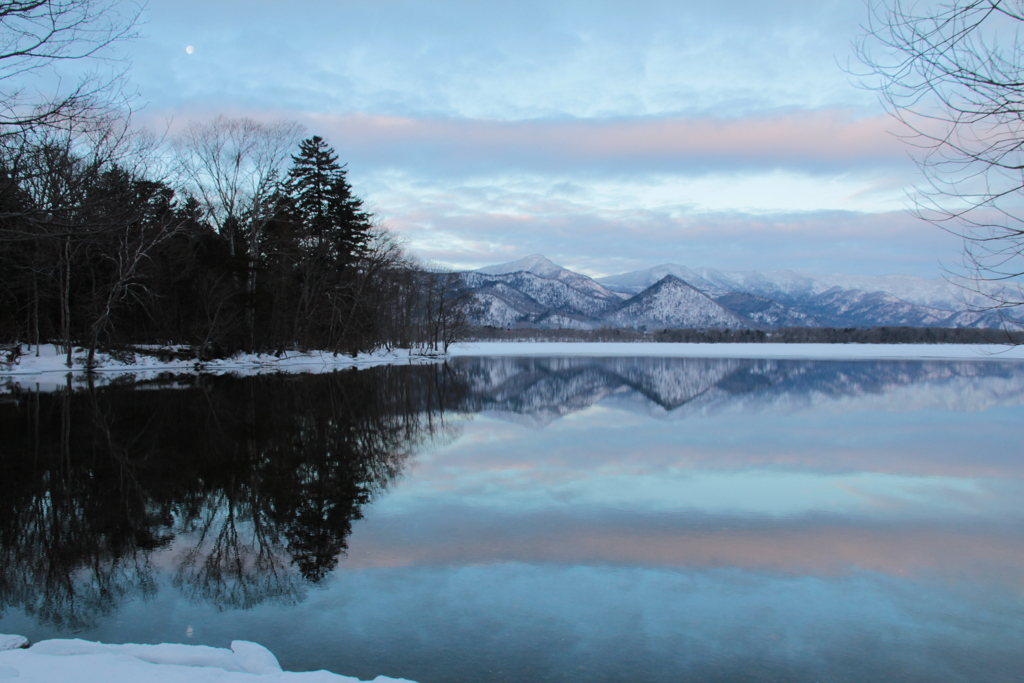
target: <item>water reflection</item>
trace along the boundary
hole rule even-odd
[[[382,674],[430,683],[444,681],[1017,680],[1024,657],[1024,453],[1018,443],[1024,408],[1024,362],[836,362],[614,358],[458,358],[445,366],[391,368],[318,377],[184,378],[165,390],[153,385],[44,394],[20,391],[0,407],[3,448],[0,488],[0,595],[7,611],[0,628],[40,638],[79,630],[83,636],[110,641],[181,641],[195,630],[195,641],[221,646],[239,637],[266,643],[290,669],[326,668],[369,679]]]
[[[215,604],[219,609],[248,608],[267,600],[297,603],[306,584],[319,582],[336,566],[363,506],[394,483],[412,452],[430,440],[453,436],[439,409],[455,389],[441,368],[420,367],[305,377],[199,377],[178,379],[168,391],[153,384],[85,391],[23,392],[0,408],[0,433],[4,433],[0,478],[0,608],[17,607],[45,622],[74,629],[85,628],[133,597],[152,597],[156,584],[153,551],[172,548],[173,583],[191,600]]]
[[[520,421],[540,426],[600,403],[613,401],[657,417],[683,417],[727,411],[737,412],[848,408],[906,411],[930,407],[974,411],[1001,405],[1024,403],[1024,364],[1012,362],[890,361],[818,361],[673,358],[505,357],[488,359],[458,358],[452,363],[465,376],[473,395],[468,399],[469,409],[521,416]]]

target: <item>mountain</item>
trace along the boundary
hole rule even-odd
[[[628,296],[617,293],[586,276],[569,270],[554,263],[542,255],[534,254],[515,261],[481,268],[473,272],[488,275],[502,275],[523,272],[530,273],[543,279],[559,281],[569,287],[582,292],[590,291],[599,298],[619,299],[628,298]]]
[[[926,326],[996,328],[1002,323],[997,314],[971,312],[963,291],[945,280],[898,275],[885,276],[817,275],[783,270],[764,272],[729,272],[671,264],[595,279],[563,267],[536,253],[518,260],[461,273],[464,283],[475,295],[474,324],[506,327],[591,329],[600,327],[769,329],[781,327],[825,327]]]
[[[542,255],[538,254],[532,254],[517,260],[500,264],[484,267],[473,272],[492,275],[520,272],[530,272],[539,276],[549,278],[555,278],[563,272],[572,272],[554,263]]]
[[[613,327],[630,327],[652,329],[679,328],[692,328],[743,329],[751,327],[750,323],[677,277],[672,275],[667,275],[659,281],[603,316],[601,321]]]
[[[533,255],[517,261],[461,273],[464,284],[474,293],[477,303],[476,324],[503,327],[515,325],[527,325],[533,327],[587,329],[593,326],[602,314],[621,303],[625,295],[614,292],[586,276],[564,268],[539,255]]]
[[[628,294],[636,294],[671,273],[714,298],[737,291],[770,299],[786,305],[803,301],[837,288],[841,290],[856,290],[869,293],[884,292],[907,303],[951,312],[964,310],[963,291],[946,280],[923,278],[903,275],[871,276],[806,274],[785,270],[763,272],[745,271],[728,272],[711,269],[693,269],[675,264],[664,264],[656,267],[600,278],[596,281],[612,290]]]
[[[952,311],[913,304],[882,291],[869,292],[834,287],[826,291],[791,304],[790,309],[809,315],[829,326],[836,327],[866,327],[883,325],[920,327],[941,326],[953,315]]]
[[[716,302],[725,308],[747,319],[760,326],[769,328],[788,327],[816,327],[821,325],[816,319],[808,314],[790,309],[766,297],[740,292],[732,292],[715,298]]]
[[[865,327],[885,325],[964,327],[996,327],[1000,322],[997,316],[968,312],[971,297],[962,289],[944,279],[931,279],[902,275],[872,276],[808,274],[785,270],[762,272],[732,272],[709,269],[693,269],[676,264],[665,264],[651,268],[600,278],[598,283],[624,294],[636,294],[669,274],[685,279],[690,285],[714,298],[725,307],[764,327],[797,326]],[[972,297],[978,302],[983,298],[977,294]]]

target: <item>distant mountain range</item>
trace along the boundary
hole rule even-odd
[[[667,264],[646,269],[595,279],[559,266],[540,254],[459,274],[476,299],[472,319],[478,325],[559,329],[594,329],[604,327],[621,327],[648,330],[671,328],[727,329],[769,329],[781,327],[859,327],[892,326],[997,328],[1003,324],[995,312],[972,312],[960,289],[944,280],[897,275],[893,276],[808,275],[791,271],[729,272]]]

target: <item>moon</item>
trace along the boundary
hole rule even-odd
[[[194,53],[194,48],[191,44],[185,47],[185,49],[186,53],[190,55]]]

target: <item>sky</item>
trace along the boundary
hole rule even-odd
[[[937,277],[960,256],[958,240],[908,214],[908,195],[919,178],[908,149],[872,91],[860,87],[847,69],[868,10],[861,2],[819,0],[713,3],[678,0],[640,0],[630,3],[589,0],[492,2],[407,0],[270,2],[259,0],[148,0],[139,37],[123,47],[132,55],[131,82],[138,95],[138,121],[160,131],[221,115],[297,121],[329,142],[348,166],[349,182],[375,214],[421,260],[454,268],[474,268],[536,254],[596,277],[669,263],[729,270],[795,269],[818,273],[904,274]]]

